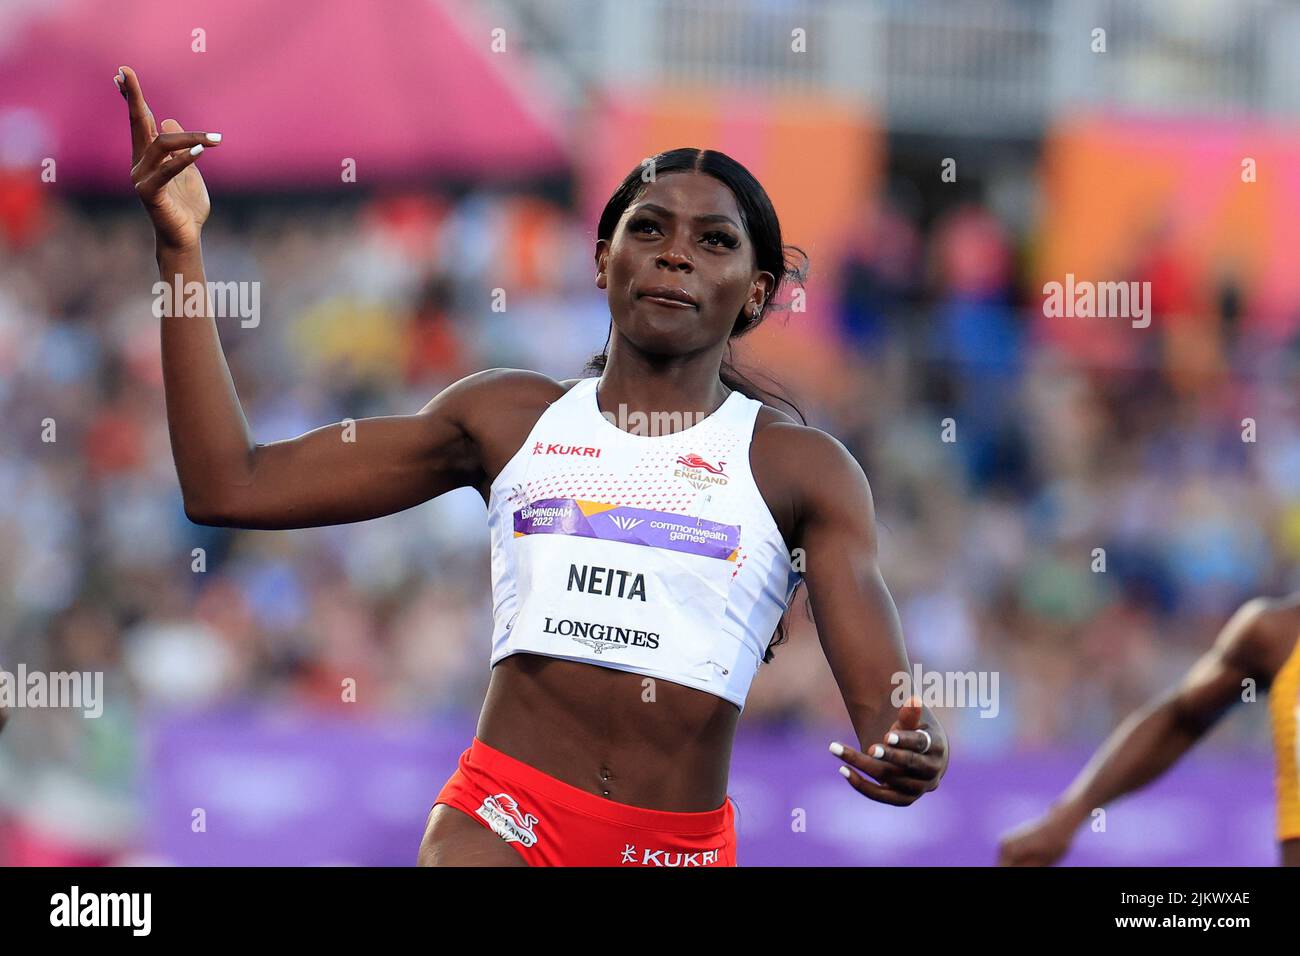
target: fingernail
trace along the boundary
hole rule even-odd
[[[891,745],[897,745],[900,739],[897,733],[891,732],[887,737],[887,742]]]
[[[222,133],[207,133],[205,138],[210,142],[215,143],[220,143],[222,139]]]
[[[204,148],[203,144],[197,144],[190,149],[189,154],[193,156],[197,156],[203,152]]]
[[[851,772],[847,766],[839,766],[839,772],[848,780],[851,776]]]
[[[878,758],[883,757],[884,753],[884,748],[879,745],[873,745],[871,752],[871,756]]]
[[[113,80],[116,86],[120,91],[122,88],[122,84],[123,80],[121,74],[114,74]]]
[[[838,757],[843,755],[844,749],[843,745],[838,742],[833,742],[829,745],[829,749],[832,754]]]

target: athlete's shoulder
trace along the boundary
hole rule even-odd
[[[823,430],[797,421],[788,414],[765,405],[759,412],[751,447],[750,462],[755,481],[790,543],[799,539],[797,530],[808,519],[816,519],[824,525],[870,530],[874,525],[874,504],[866,475],[857,460],[841,441]]]
[[[465,376],[448,386],[442,393],[449,396],[462,397],[475,402],[490,401],[497,405],[530,405],[538,402],[545,403],[553,402],[564,394],[581,379],[557,380],[540,372],[526,369],[499,367],[479,371]]]
[[[1286,636],[1293,638],[1297,636],[1297,630],[1300,626],[1300,590],[1280,598],[1265,598],[1257,599],[1259,603],[1258,613],[1267,628],[1274,629]]]
[[[564,386],[549,376],[533,370],[516,368],[498,367],[475,372],[463,377],[448,387],[461,390],[482,393],[526,392],[532,390],[541,390],[562,391]]]
[[[1300,636],[1300,591],[1281,598],[1256,597],[1244,603],[1225,626],[1222,638],[1224,652],[1252,673],[1259,673],[1270,678],[1293,651]]]
[[[786,412],[765,404],[758,412],[753,440],[754,453],[802,473],[829,475],[850,475],[865,480],[865,476],[855,457],[840,440],[822,429],[799,422]]]
[[[448,420],[454,422],[467,434],[485,441],[502,431],[511,434],[520,429],[526,434],[548,407],[560,399],[577,380],[558,381],[542,373],[531,370],[501,367],[482,370],[465,376],[444,388],[421,410],[421,414],[431,420]]]
[[[1262,652],[1266,654],[1275,667],[1279,668],[1292,653],[1300,639],[1300,591],[1281,598],[1267,599],[1260,611],[1256,628]]]

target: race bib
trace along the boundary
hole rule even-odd
[[[728,670],[709,656],[723,625],[729,590],[738,554],[740,527],[689,516],[573,498],[554,498],[529,503],[514,512],[514,541],[522,602],[511,628],[511,643],[547,653],[643,667],[707,680]]]

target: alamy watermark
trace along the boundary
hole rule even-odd
[[[116,927],[129,928],[134,936],[149,936],[151,931],[151,910],[152,894],[148,892],[83,892],[78,885],[73,885],[68,892],[55,893],[50,899],[51,910],[49,920],[52,927]]]
[[[619,428],[630,433],[647,437],[655,437],[666,436],[693,426],[707,419],[711,413],[693,412],[629,411],[626,404],[620,403],[616,412],[601,410],[600,414],[609,422]]]
[[[181,316],[188,317],[239,318],[242,328],[253,328],[260,324],[260,281],[201,282],[195,281],[183,281],[183,275],[175,274],[171,283],[161,280],[154,283],[152,290],[154,297],[152,309],[155,318]]]
[[[103,672],[56,672],[28,671],[25,664],[19,663],[16,674],[0,668],[0,705],[7,710],[22,708],[46,708],[81,709],[86,718],[99,718],[103,712]]]
[[[993,718],[999,714],[999,673],[995,671],[923,671],[919,663],[914,663],[910,673],[906,671],[896,672],[891,679],[894,689],[891,693],[891,703],[896,707],[902,707],[911,696],[920,697],[923,706],[951,708],[979,707],[981,718]]]
[[[1147,328],[1151,323],[1151,283],[1147,281],[1094,282],[1085,280],[1076,281],[1073,273],[1066,273],[1065,282],[1048,281],[1043,287],[1043,315],[1048,318],[1128,318],[1133,328]]]

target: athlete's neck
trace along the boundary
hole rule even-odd
[[[717,363],[685,362],[678,364],[655,364],[641,357],[623,358],[612,353],[597,387],[597,406],[607,417],[614,416],[624,420],[633,413],[680,414],[686,422],[697,421],[711,414],[721,406],[731,392],[719,377],[719,367]]]

